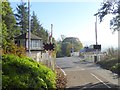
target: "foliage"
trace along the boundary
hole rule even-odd
[[[66,48],[66,54],[69,58],[70,56],[72,45],[71,43],[67,43]]]
[[[37,36],[41,37],[43,40],[43,42],[47,42],[48,40],[48,32],[49,31],[45,30],[42,26],[38,32],[37,31]]]
[[[16,22],[17,26],[19,26],[22,34],[26,33],[28,28],[28,10],[25,2],[22,2],[21,4],[17,6],[16,11],[17,9],[17,13],[15,15],[17,23]]]
[[[26,51],[24,47],[15,45],[14,43],[7,43],[5,47],[7,48],[3,49],[3,54],[13,54],[19,56],[19,57],[26,56]]]
[[[106,15],[111,14],[113,15],[113,19],[111,20],[110,21],[111,30],[112,28],[114,31],[118,30],[119,32],[120,28],[120,0],[114,0],[116,1],[112,0],[114,1],[110,0],[106,0],[102,3],[101,7],[102,6],[99,10],[98,13],[95,14],[96,16],[97,14],[100,19],[100,23]]]
[[[33,15],[31,17],[31,32],[36,35],[37,33],[40,29],[39,20],[38,22],[37,16],[36,16],[34,11],[33,10]]]
[[[119,77],[120,75],[120,63],[116,63],[115,65],[111,67],[111,69],[114,73],[118,73]]]
[[[112,47],[110,48],[108,48],[107,51],[107,56],[109,59],[113,58],[117,58],[119,53],[118,54],[118,50]]]
[[[102,68],[104,68],[112,71],[113,72],[118,73],[120,75],[119,71],[120,69],[120,61],[119,63],[120,60],[118,56],[118,50],[117,50],[113,48],[108,48],[106,52],[107,52],[107,56],[106,54],[105,57],[100,61],[96,63],[99,64],[100,64]]]
[[[56,56],[57,58],[62,57],[63,57],[62,50],[61,51],[61,46],[62,42],[61,41],[57,41],[56,48],[56,52],[57,50]]]
[[[31,18],[31,30],[33,34],[37,35],[37,36],[42,38],[43,40],[43,42],[47,42],[48,38],[48,31],[44,29],[46,28],[43,28],[42,24],[39,23],[37,16],[33,10],[33,14]]]
[[[83,46],[81,42],[80,42],[78,38],[70,37],[66,38],[62,41],[62,43],[61,47],[63,55],[68,56],[70,56],[70,52],[71,48],[74,48],[74,52],[78,52]]]
[[[102,60],[97,63],[101,65],[101,67],[102,67],[109,70],[109,69],[117,63],[118,63],[118,60],[116,59],[109,60],[111,59],[107,60]]]
[[[7,43],[8,42],[12,41],[12,40],[14,37],[15,31],[16,31],[14,27],[16,22],[15,21],[14,15],[10,6],[10,3],[8,2],[2,2],[2,34],[3,38],[2,36],[3,45]]]
[[[8,35],[9,39],[11,35],[11,38],[13,38],[12,35],[13,37],[15,30],[14,32],[14,27],[16,23],[14,15],[12,11],[12,7],[11,9],[10,4],[9,2],[2,2],[2,20],[5,24],[7,29],[7,32],[9,32],[9,37]]]
[[[1,87],[5,90],[12,90],[16,88],[22,88],[20,89],[24,88],[41,90],[47,90],[51,88],[56,88],[56,76],[54,72],[50,69],[40,63],[38,63],[33,60],[29,58],[25,57],[20,58],[20,57],[13,55],[3,55],[2,58],[2,68],[3,68],[2,72],[3,72],[2,76],[3,80],[2,83],[3,87]]]
[[[6,2],[2,2],[2,33],[1,31],[2,35],[1,38],[2,36],[2,40],[1,44],[2,42],[2,47],[4,51],[7,51],[8,48],[9,50],[8,45],[10,45],[11,43],[11,46],[14,39],[15,35],[17,35],[19,32],[16,26],[16,23],[14,15],[10,6],[10,4],[7,0]]]

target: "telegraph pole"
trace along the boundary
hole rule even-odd
[[[95,33],[96,45],[98,44],[97,41],[97,15],[96,15],[95,28]],[[94,62],[96,63],[97,62],[98,54],[98,49],[96,49],[96,56],[94,56],[94,60],[95,58]]]
[[[50,41],[52,44],[52,40],[53,30],[53,24],[51,24],[51,41]]]
[[[31,39],[31,32],[30,19],[30,0],[28,0],[28,52],[30,56],[31,50],[30,52]]]
[[[98,44],[97,41],[97,16],[96,14],[96,18],[95,27],[95,34],[96,42],[96,46]]]

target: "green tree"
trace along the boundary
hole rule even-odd
[[[23,2],[19,5],[17,5],[17,9],[16,7],[17,13],[15,14],[17,22],[16,24],[20,27],[20,29],[22,34],[27,32],[28,26],[28,9],[25,2]]]
[[[70,56],[72,45],[73,44],[69,43],[66,45],[66,56]]]
[[[37,32],[37,36],[41,37],[43,40],[43,42],[47,42],[48,38],[48,32],[49,31],[45,30],[46,29],[41,26],[39,31]]]
[[[11,9],[10,4],[9,2],[2,2],[2,20],[5,25],[6,25],[6,30],[7,28],[6,33],[10,34],[6,37],[9,39],[13,39],[14,37],[15,31],[16,33],[15,27],[16,21],[14,15],[12,11],[12,7]]]
[[[113,18],[114,19],[110,20],[110,28],[114,31],[118,30],[119,32],[120,28],[120,0],[114,0],[116,1],[112,0],[114,1],[110,0],[106,0],[102,3],[101,7],[102,6],[99,10],[95,15],[99,15],[98,16],[100,20],[100,22],[102,22],[104,17],[109,14],[112,14],[113,16]]]
[[[56,48],[57,54],[56,52],[56,57],[62,57],[63,56],[61,48],[62,42],[63,41],[59,40],[57,41],[56,42]]]
[[[69,37],[65,38],[62,42],[62,47],[61,45],[62,52],[64,56],[69,56],[71,48],[74,48],[74,52],[78,52],[82,47],[83,49],[83,46],[81,42],[80,42],[78,38],[72,37]]]
[[[16,21],[14,15],[12,11],[12,7],[11,9],[10,4],[7,0],[6,2],[2,2],[2,48],[5,49],[9,47],[7,46],[11,43],[13,43],[11,42],[15,39],[14,38],[18,31],[17,32],[16,25]]]
[[[37,17],[37,14],[36,16],[34,11],[33,10],[33,14],[31,18],[31,32],[39,37],[41,37],[43,40],[43,42],[47,42],[48,37],[48,33],[46,29],[45,31],[45,27],[44,29],[41,23],[40,25],[38,18]]]
[[[40,27],[42,25],[40,25],[36,15],[35,16],[35,12],[33,10],[33,15],[31,17],[31,32],[36,35],[37,35],[38,31],[39,33]]]

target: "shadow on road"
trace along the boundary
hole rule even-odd
[[[90,83],[80,86],[75,86],[64,89],[66,90],[97,90],[95,89],[99,90],[97,89],[106,90],[119,90],[120,88],[120,86],[119,86],[105,82],[103,82],[107,85],[105,85],[102,83],[98,83],[94,84]]]
[[[64,69],[71,68],[73,67],[63,67],[60,69]]]
[[[72,63],[79,64],[83,64],[94,63],[89,61],[83,60],[81,61],[77,61]]]

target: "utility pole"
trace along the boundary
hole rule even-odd
[[[51,37],[50,35],[51,39],[50,37],[51,41],[50,41],[52,44],[52,40],[53,30],[53,24],[51,24]]]
[[[96,45],[98,44],[97,41],[97,15],[96,15],[95,28],[95,33]],[[97,62],[98,54],[98,49],[96,49],[96,55],[94,57],[94,62],[96,63]]]
[[[31,52],[30,49],[31,45],[30,47],[31,43],[31,32],[30,19],[30,0],[28,0],[28,50],[29,56]]]
[[[97,16],[96,14],[96,18],[95,27],[95,34],[96,42],[96,46],[98,44],[97,41]]]

